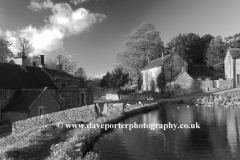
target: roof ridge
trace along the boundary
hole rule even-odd
[[[161,59],[161,60],[170,55],[165,55],[164,57],[160,57],[155,59],[151,61],[149,61],[149,63],[156,60]]]
[[[42,92],[40,93],[39,94],[37,97],[31,104],[28,108],[29,109],[33,108],[32,107],[38,100],[48,88],[46,87],[45,86],[42,90],[41,88]]]
[[[185,70],[181,70],[181,72],[180,72],[170,80],[170,82],[175,81],[182,73],[187,72]]]

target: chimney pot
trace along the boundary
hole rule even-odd
[[[45,66],[44,61],[44,55],[40,55],[41,62],[41,66],[44,67]]]

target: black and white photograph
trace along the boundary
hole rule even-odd
[[[0,160],[240,160],[240,0],[99,0],[0,0]]]

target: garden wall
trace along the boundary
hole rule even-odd
[[[94,119],[98,117],[100,112],[101,113],[106,112],[105,114],[113,114],[121,112],[123,112],[123,103],[100,103],[95,106],[95,104],[66,110],[53,113],[35,117],[19,121],[12,123],[12,134],[17,133],[19,133],[32,128],[42,126],[46,124],[49,124],[59,122],[75,123],[80,121],[87,122]],[[99,107],[98,109],[95,107]]]
[[[120,100],[119,95],[118,94],[113,92],[108,92],[110,93],[106,93],[106,100]]]
[[[217,86],[219,87],[214,86],[214,81],[212,80],[206,80],[204,81],[195,81],[194,84],[194,91],[197,92],[209,92],[221,90],[230,89],[231,87],[231,80],[218,80],[219,85]]]
[[[121,103],[108,103],[107,106],[108,109],[107,110],[108,114],[111,114],[109,115],[121,112],[123,112],[123,105],[125,104]]]
[[[95,118],[96,116],[95,108],[95,104],[91,105],[89,105],[81,107],[70,109],[53,113],[35,117],[19,121],[12,123],[12,133],[19,133],[28,129],[38,126],[38,127],[47,124],[49,124],[57,122],[74,122],[85,121],[83,122],[89,121]]]
[[[124,95],[120,95],[120,99],[123,100],[147,100],[147,98],[153,97],[151,96],[153,95],[144,93],[140,93],[138,94],[134,94]]]
[[[146,93],[130,94],[122,94],[118,95],[117,93],[107,93],[106,96],[106,100],[147,100],[147,98],[152,97],[152,94]]]

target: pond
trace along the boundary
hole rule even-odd
[[[188,160],[197,159],[226,160],[231,159],[240,159],[240,107],[236,106],[227,107],[223,106],[216,106],[212,107],[204,106],[190,106],[182,104],[166,104],[158,109],[144,114],[136,115],[120,123],[125,124],[170,124],[187,124],[189,125],[198,123],[200,128],[183,129],[181,128],[164,130],[163,128],[151,129],[152,128],[121,129],[115,129],[111,132],[102,136],[93,148],[93,151],[98,153],[101,160],[139,160],[180,159]]]

